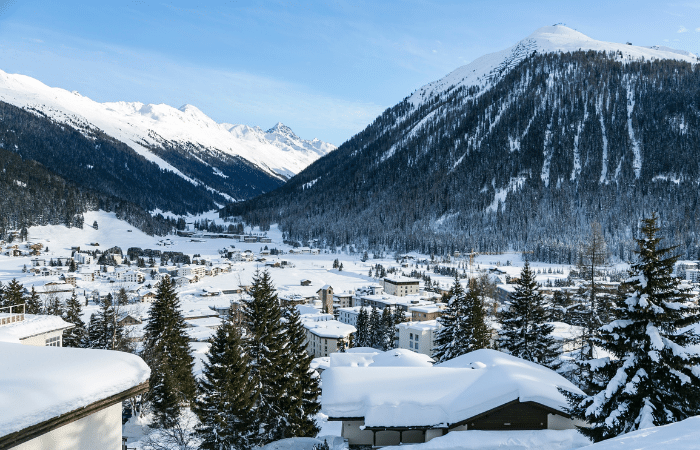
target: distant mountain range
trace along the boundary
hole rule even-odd
[[[162,104],[156,105],[133,102],[98,103],[77,93],[50,87],[30,77],[0,72],[0,101],[33,114],[39,121],[44,120],[60,125],[60,129],[52,129],[52,133],[68,133],[64,136],[42,136],[54,141],[52,152],[38,152],[24,146],[4,146],[26,158],[33,159],[68,179],[89,188],[102,189],[90,180],[97,178],[85,172],[90,170],[103,171],[125,183],[137,176],[146,175],[158,177],[165,173],[162,183],[173,174],[185,181],[190,197],[180,207],[167,200],[161,201],[157,195],[149,201],[136,201],[144,207],[179,213],[196,212],[232,201],[246,199],[278,187],[313,161],[334,150],[336,146],[317,140],[304,140],[295,135],[291,129],[280,123],[265,132],[261,128],[215,122],[194,106],[185,105],[178,109]],[[99,145],[94,145],[92,151],[86,148],[77,153],[68,150],[72,145],[65,140],[81,138],[89,140],[104,139],[121,148],[125,155],[144,165],[144,173],[129,175],[126,167],[101,165],[100,159],[111,159]],[[37,129],[48,130],[48,126],[38,126],[38,121],[32,129],[17,123],[13,124],[15,133],[21,133],[25,140],[32,140],[31,134]],[[125,189],[142,188],[140,195],[148,195],[149,180],[140,180]],[[180,182],[172,187],[179,190]],[[72,168],[65,167],[70,160]]]
[[[646,47],[597,41],[563,25],[542,28],[508,49],[485,56],[414,92],[332,153],[322,157],[278,189],[245,202],[228,205],[221,216],[242,216],[251,223],[266,226],[277,221],[290,239],[318,238],[330,246],[344,245],[443,254],[458,250],[499,251],[529,249],[538,260],[575,264],[581,240],[586,238],[591,221],[601,222],[613,257],[630,260],[639,218],[658,210],[664,231],[687,257],[698,257],[697,231],[700,224],[700,70],[696,55],[663,47]]]

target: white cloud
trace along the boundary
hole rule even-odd
[[[677,33],[684,33],[688,32],[688,30],[685,26],[681,25],[678,30]]]

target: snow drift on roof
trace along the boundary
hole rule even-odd
[[[323,412],[332,418],[355,417],[364,417],[366,426],[433,426],[454,424],[518,399],[522,402],[532,401],[553,409],[564,412],[568,403],[557,387],[581,393],[573,384],[549,369],[494,350],[479,350],[434,367],[332,367],[323,372]]]
[[[0,353],[2,357],[0,370],[0,436],[4,436],[126,391],[147,381],[151,371],[139,356],[121,352],[104,350],[30,346],[10,343],[0,342]]]

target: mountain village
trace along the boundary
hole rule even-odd
[[[505,50],[485,55],[414,91],[341,146],[298,136],[281,122],[269,129],[218,122],[194,106],[97,101],[23,75],[0,72],[0,387],[0,449],[20,450],[488,450],[505,448],[567,450],[696,449],[700,440],[700,249],[697,240],[697,185],[698,105],[698,57],[689,51],[598,41],[562,24],[543,27]]]

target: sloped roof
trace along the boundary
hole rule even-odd
[[[365,426],[389,427],[394,426],[449,426],[516,400],[523,402],[535,402],[544,406],[564,413],[568,403],[557,387],[581,393],[578,389],[567,380],[548,368],[493,350],[479,350],[432,367],[332,367],[322,373],[323,384],[322,409],[330,418],[364,418]]]

